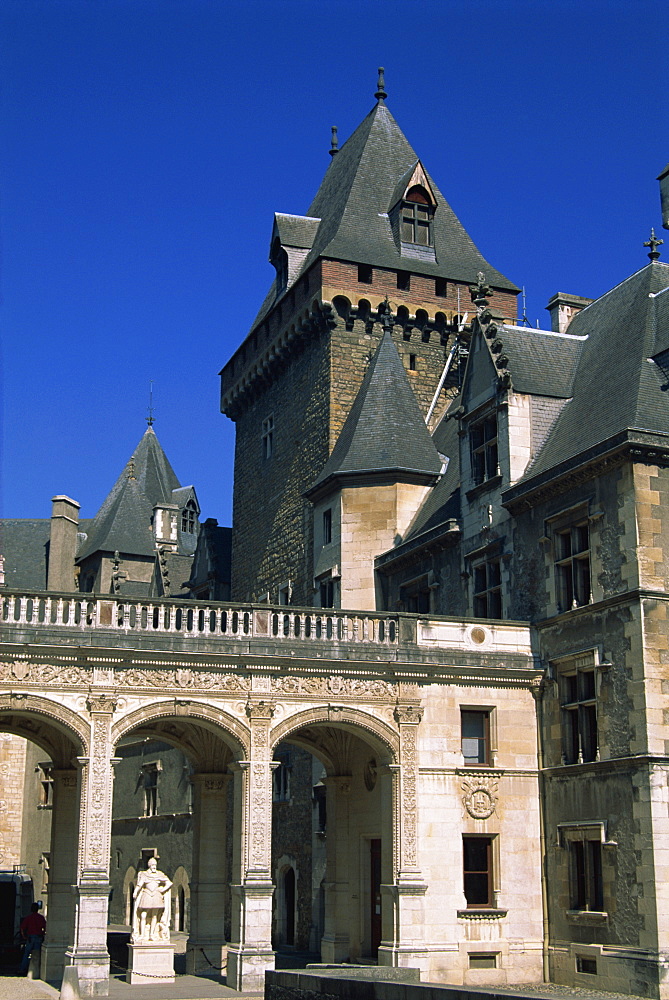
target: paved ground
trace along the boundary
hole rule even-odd
[[[121,975],[114,975],[110,980],[109,1000],[213,1000],[239,998],[246,1000],[262,1000],[263,993],[241,994],[220,984],[214,980],[199,976],[178,976],[173,984],[143,986],[129,986]],[[575,989],[553,984],[539,984],[535,986],[522,985],[490,988],[496,995],[507,994],[512,997],[516,994],[530,995],[539,1000],[543,997],[553,1000],[639,1000],[637,996],[589,989]],[[0,976],[0,1000],[57,1000],[60,992],[42,981],[10,976]]]

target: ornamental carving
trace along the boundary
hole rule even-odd
[[[463,795],[463,803],[467,811],[472,818],[481,820],[489,818],[495,810],[498,799],[498,782],[496,778],[480,775],[474,775],[470,778],[465,780],[462,785]]]
[[[109,716],[105,714],[94,717],[92,729],[92,749],[90,762],[89,789],[86,805],[86,828],[85,867],[96,869],[106,870],[109,856],[110,812],[108,799],[110,794],[111,784],[109,770],[110,766],[108,754]]]
[[[338,675],[322,677],[286,675],[278,677],[272,677],[271,681],[272,691],[279,694],[290,695],[313,695],[323,697],[331,695],[356,698],[375,699],[383,699],[394,698],[396,694],[396,684],[378,679],[349,678]]]
[[[198,671],[188,668],[178,668],[173,670],[161,669],[144,669],[130,668],[116,671],[119,686],[142,688],[173,688],[207,690],[214,690],[226,693],[242,693],[250,690],[250,681],[248,677],[237,674]]]
[[[41,688],[51,685],[60,687],[67,686],[81,686],[90,684],[90,671],[80,667],[32,663],[21,660],[16,661],[0,663],[0,682],[9,682],[16,680],[28,684],[36,684]]]

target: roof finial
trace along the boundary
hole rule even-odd
[[[328,151],[333,158],[339,150],[338,141],[338,130],[337,126],[331,126],[331,149]]]
[[[153,380],[150,380],[149,404],[148,409],[147,423],[150,428],[153,425],[154,421],[153,394]]]
[[[385,89],[384,72],[384,68],[379,66],[378,71],[377,93],[376,91],[375,96],[379,102],[384,101],[387,96]]]
[[[657,249],[658,246],[663,245],[664,241],[655,237],[654,228],[651,228],[651,236],[649,240],[643,243],[644,247],[649,247],[650,251],[648,254],[649,259],[652,261],[659,259],[660,253]]]

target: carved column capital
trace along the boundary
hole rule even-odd
[[[411,705],[402,705],[398,703],[395,708],[394,713],[394,718],[399,725],[417,725],[421,722],[423,715],[423,710],[421,706]]]
[[[117,707],[118,701],[114,694],[108,692],[98,693],[94,693],[90,691],[87,701],[88,711],[92,714],[104,714],[113,715]]]
[[[275,708],[274,703],[263,700],[257,701],[253,701],[249,700],[246,705],[246,714],[251,721],[270,722],[274,714]]]

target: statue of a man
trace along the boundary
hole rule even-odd
[[[169,891],[173,883],[166,875],[157,868],[157,861],[155,857],[149,857],[146,870],[138,873],[137,881],[133,896],[135,902],[133,920],[132,943],[139,943],[169,941],[170,935],[171,896]]]

